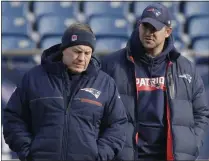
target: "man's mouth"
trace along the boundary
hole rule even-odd
[[[149,37],[145,37],[145,40],[152,41],[153,41],[153,39]]]

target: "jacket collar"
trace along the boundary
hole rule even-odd
[[[41,64],[46,71],[50,74],[61,76],[62,76],[64,72],[68,71],[67,67],[62,61],[62,53],[60,50],[60,44],[57,44],[44,51],[41,58]],[[97,75],[101,67],[101,64],[99,60],[93,55],[87,68],[87,70],[82,73],[83,76],[87,78],[88,77],[92,77]]]

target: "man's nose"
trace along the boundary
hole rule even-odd
[[[78,57],[78,58],[80,61],[84,61],[85,59],[85,54],[84,53],[80,53]]]
[[[151,27],[147,27],[146,30],[146,34],[152,34],[156,31]]]

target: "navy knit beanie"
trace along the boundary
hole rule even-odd
[[[62,37],[61,51],[62,51],[67,48],[72,46],[79,45],[86,45],[91,47],[92,49],[92,51],[94,51],[96,43],[96,39],[93,33],[88,32],[83,30],[77,29],[73,29],[73,32],[72,30],[68,28],[64,33]]]

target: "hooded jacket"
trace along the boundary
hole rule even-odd
[[[209,109],[206,102],[205,92],[203,83],[193,64],[188,60],[177,52],[172,43],[172,39],[166,41],[164,52],[158,57],[156,61],[147,57],[140,41],[135,38],[139,37],[136,29],[132,34],[132,35],[126,47],[120,50],[103,57],[102,60],[102,69],[110,75],[115,81],[122,99],[125,106],[128,118],[128,125],[126,126],[127,136],[126,143],[121,153],[116,157],[121,160],[135,160],[142,159],[139,149],[140,138],[142,141],[144,136],[140,136],[140,133],[144,133],[148,139],[152,138],[154,134],[149,130],[144,131],[144,129],[137,126],[141,123],[146,123],[148,120],[149,114],[146,107],[141,106],[144,110],[140,109],[139,104],[141,100],[148,99],[144,91],[140,96],[137,91],[138,87],[136,86],[137,66],[139,71],[139,78],[143,76],[140,72],[147,72],[143,70],[148,70],[147,75],[152,78],[159,72],[157,67],[164,69],[162,73],[165,72],[165,101],[161,107],[157,105],[156,115],[159,120],[159,113],[164,107],[164,120],[161,119],[163,127],[164,125],[165,147],[165,160],[193,160],[198,156],[199,150],[202,145],[202,138],[207,125],[209,121]],[[139,65],[146,65],[143,68]],[[150,112],[154,115],[154,110]],[[153,117],[149,118],[152,122]],[[150,151],[147,152],[149,155]]]
[[[23,78],[21,85],[18,86],[11,97],[4,112],[4,128],[3,132],[5,141],[12,150],[16,152],[21,160],[98,160],[111,160],[122,150],[125,140],[125,136],[124,127],[127,121],[124,107],[112,78],[100,70],[100,62],[93,56],[86,71],[73,81],[69,77],[69,73],[66,66],[61,61],[62,55],[59,51],[60,45],[58,44],[46,50],[42,55],[41,65],[34,68],[27,72]]]
[[[163,51],[158,56],[154,57],[147,55],[143,47],[140,43],[138,30],[136,30],[130,40],[130,44],[131,48],[130,56],[134,64],[137,90],[137,105],[136,114],[138,119],[137,124],[137,135],[140,136],[137,141],[138,153],[141,159],[154,159],[165,160],[166,135],[165,131],[166,127],[165,120],[165,107],[166,103],[165,94],[166,96],[165,87],[165,77],[167,62],[167,58],[169,53],[173,48],[173,43],[171,38],[169,37],[165,43]]]

